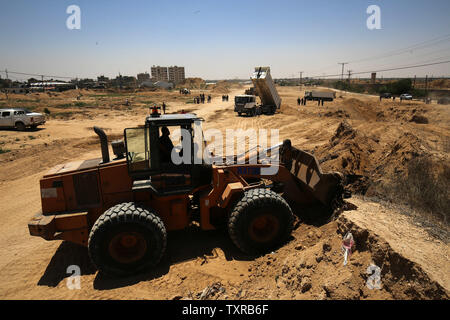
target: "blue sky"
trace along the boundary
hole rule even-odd
[[[1,0],[0,21],[0,68],[29,73],[48,74],[75,77],[94,77],[101,74],[112,77],[118,74],[135,75],[139,72],[149,71],[152,65],[185,65],[187,76],[198,76],[205,79],[248,78],[254,66],[270,65],[274,77],[298,77],[300,71],[304,71],[303,77],[340,73],[338,62],[355,61],[345,67],[354,71],[362,71],[438,61],[450,60],[450,0],[421,1],[411,0],[326,0],[303,1],[229,0],[163,1],[73,0],[7,1]],[[383,76],[450,75],[450,64],[384,73]],[[381,59],[359,60],[376,56],[447,35],[446,40],[409,52]],[[66,29],[66,7],[76,3],[81,9],[81,30]],[[381,30],[367,30],[367,7],[374,4],[381,7]],[[12,79],[24,77],[11,74]]]

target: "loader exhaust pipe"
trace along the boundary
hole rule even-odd
[[[110,162],[108,147],[107,135],[105,134],[104,130],[96,126],[94,126],[94,131],[99,137],[101,145],[102,156],[103,162],[101,163],[106,163]]]

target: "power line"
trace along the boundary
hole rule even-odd
[[[411,66],[399,67],[389,69],[377,70],[371,71],[357,72],[352,73],[354,74],[363,74],[375,72],[382,72],[400,70],[414,68],[422,67],[427,66],[443,64],[450,63],[450,60],[446,60],[448,61],[443,61],[439,62],[424,64]]]
[[[389,57],[402,54],[405,53],[415,50],[422,49],[427,47],[434,46],[440,43],[445,42],[450,40],[450,34],[446,35],[442,36],[429,40],[413,45],[400,49],[393,50],[383,54],[361,59],[360,59],[352,61],[349,62],[353,64],[371,60],[375,60]]]
[[[10,70],[6,71],[11,74],[23,75],[32,76],[40,77],[51,78],[60,78],[73,79],[77,77],[74,77],[60,76],[50,75],[38,74],[26,73],[14,71],[8,71]],[[5,71],[0,71],[0,72],[5,73]]]
[[[446,60],[448,61],[443,61],[431,63],[416,65],[400,67],[396,67],[392,68],[378,70],[366,71],[356,72],[352,72],[350,73],[354,75],[357,74],[366,74],[376,72],[382,72],[400,70],[414,68],[429,66],[443,64],[450,63],[450,60]],[[342,75],[340,74],[333,74],[335,75],[331,75],[313,76],[308,78],[334,77],[337,77]]]

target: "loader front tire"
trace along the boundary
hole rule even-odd
[[[101,273],[111,276],[124,276],[138,273],[157,265],[163,256],[166,246],[166,241],[167,235],[165,227],[161,219],[147,208],[141,206],[135,203],[130,202],[116,205],[104,212],[97,220],[91,230],[89,237],[88,247],[90,257],[93,263]]]
[[[243,252],[249,254],[262,254],[274,249],[283,243],[290,235],[293,228],[294,216],[290,207],[286,201],[278,194],[268,189],[258,189],[249,190],[245,192],[243,197],[234,207],[230,215],[228,223],[228,228],[229,234],[234,244]]]

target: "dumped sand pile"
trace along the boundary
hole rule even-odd
[[[241,85],[224,80],[225,81],[218,81],[214,86],[211,91],[214,93],[221,94],[225,94],[230,93],[230,91],[233,87],[233,89],[240,88],[243,86]]]
[[[181,88],[196,89],[201,89],[205,87],[205,85],[206,85],[204,80],[200,78],[186,78],[184,82],[179,86],[177,86]]]
[[[314,151],[325,171],[339,171],[352,180],[351,183],[358,186],[355,191],[364,193],[367,189],[368,185],[366,185],[367,179],[362,177],[369,176],[373,166],[371,162],[371,158],[376,149],[376,141],[361,134],[356,130],[344,119],[339,125],[335,133],[328,143],[319,147]]]
[[[383,151],[383,155],[377,160],[378,166],[374,169],[378,172],[386,174],[384,175],[389,175],[393,173],[398,173],[403,171],[409,161],[417,157],[427,154],[427,151],[420,141],[418,137],[411,133],[405,132],[397,139],[395,141],[392,145],[388,145]]]
[[[417,136],[408,132],[403,133],[390,144],[381,145],[379,140],[367,136],[355,129],[344,119],[339,125],[335,133],[327,143],[315,149],[315,153],[325,171],[339,171],[346,175],[350,190],[360,193],[365,194],[372,181],[385,177],[392,177],[393,174],[402,173],[409,161],[415,158],[429,153]]]

